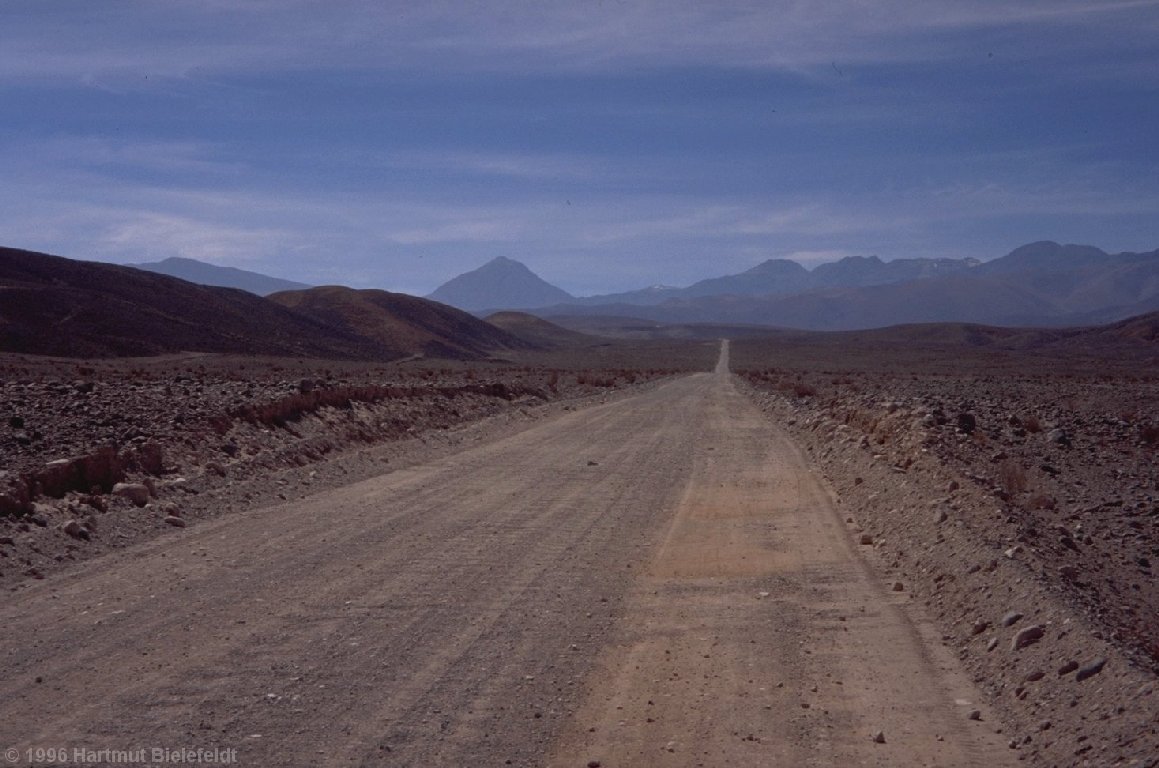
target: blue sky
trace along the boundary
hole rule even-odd
[[[993,258],[1034,239],[1087,243],[1112,251],[1159,249],[1159,0],[818,0],[747,2],[436,2],[252,0],[143,1],[3,0],[0,20],[0,244],[119,263],[184,256],[310,282],[427,293],[449,278],[500,255],[521,260],[546,279],[580,296],[740,272],[768,258],[794,258],[808,266],[849,255]]]

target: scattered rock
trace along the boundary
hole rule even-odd
[[[867,533],[862,533],[859,540],[861,545],[873,545],[874,541],[872,535]]]
[[[61,528],[65,533],[74,538],[85,540],[90,540],[90,532],[78,521],[74,519],[70,519],[63,524]]]
[[[982,715],[980,710],[975,709],[970,711],[968,715],[968,719],[974,721],[982,721]]]
[[[164,518],[164,522],[172,526],[182,528],[186,527],[187,523],[183,518],[175,515],[169,515]]]
[[[150,498],[148,487],[140,483],[126,483],[122,482],[114,485],[112,489],[113,495],[122,497],[127,499],[137,506],[142,507],[148,503]]]
[[[1024,614],[1017,611],[1010,611],[1003,616],[1000,623],[1002,627],[1010,627],[1022,618]]]
[[[1100,657],[1079,668],[1075,676],[1075,680],[1080,682],[1096,675],[1100,674],[1107,662],[1106,658]]]
[[[899,581],[895,581],[892,586],[892,591],[896,592],[900,592],[904,591],[904,587],[903,583]]]
[[[1079,668],[1078,662],[1071,660],[1066,663],[1057,670],[1057,675],[1062,676],[1071,673]]]
[[[971,628],[971,634],[975,636],[980,634],[990,627],[990,623],[984,620],[979,619],[974,622]]]
[[[1040,625],[1033,625],[1024,628],[1017,633],[1012,640],[1011,645],[1011,650],[1017,650],[1034,644],[1041,640],[1045,635],[1045,628]]]
[[[872,733],[871,738],[874,743],[882,744],[886,743],[884,732],[881,730],[877,730]]]

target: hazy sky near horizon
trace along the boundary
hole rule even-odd
[[[370,0],[210,0],[180,1],[3,0],[0,14],[0,244],[120,263],[183,256],[318,284],[332,283],[422,293],[497,256],[509,256],[578,296],[740,272],[768,258],[795,258],[808,266],[849,255],[994,258],[1035,239],[1090,244],[1111,251],[1159,249],[1159,0],[766,0],[762,2],[377,2]]]

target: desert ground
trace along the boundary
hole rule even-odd
[[[850,350],[746,340],[603,349],[489,366],[364,365],[206,356],[92,363],[13,356],[4,357],[0,537],[0,743],[10,764],[109,764],[99,750],[233,750],[238,765],[531,766],[1154,766],[1159,749],[1157,550],[1156,365],[943,348]]]

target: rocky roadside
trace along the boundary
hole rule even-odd
[[[1110,381],[1102,393],[1085,382],[1033,378],[980,381],[965,378],[872,374],[809,376],[767,370],[747,372],[741,382],[752,398],[802,444],[837,493],[851,535],[894,590],[903,592],[942,629],[942,641],[956,652],[1008,727],[1003,735],[1029,764],[1047,766],[1154,766],[1159,755],[1159,589],[1151,573],[1159,544],[1155,501],[1157,482],[1152,414],[1124,409],[1155,400],[1154,381],[1126,395]]]
[[[202,519],[307,495],[448,453],[497,433],[521,429],[546,415],[620,396],[668,377],[673,371],[568,371],[527,368],[477,370],[390,370],[356,366],[340,371],[266,364],[249,368],[155,365],[148,370],[125,365],[65,365],[60,369],[8,370],[0,389],[0,588],[14,589],[102,553],[173,532]]]

